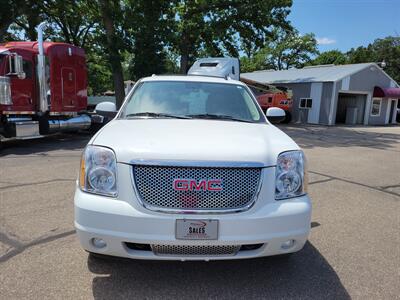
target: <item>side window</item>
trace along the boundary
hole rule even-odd
[[[371,116],[378,116],[380,115],[382,99],[378,98],[374,98],[372,101],[371,114]]]
[[[312,99],[310,98],[300,98],[299,107],[299,108],[310,109],[312,108]]]
[[[32,62],[24,59],[23,62],[23,72],[24,70],[26,77],[24,78],[31,79],[33,74],[33,69]]]

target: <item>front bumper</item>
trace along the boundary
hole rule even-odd
[[[238,213],[201,215],[168,214],[139,209],[127,201],[112,199],[82,192],[77,188],[75,195],[75,225],[80,242],[83,248],[89,251],[102,254],[137,259],[168,260],[217,260],[251,258],[283,254],[301,250],[307,240],[310,231],[311,213],[311,203],[308,195],[283,201],[270,201],[259,207],[254,207],[247,211]],[[151,245],[198,246],[248,245],[263,244],[255,250],[244,249],[229,255],[161,255],[149,250],[138,250],[127,247],[127,243]],[[219,229],[218,240],[176,240],[175,235],[175,227],[176,219],[215,219],[219,220]],[[108,244],[100,249],[95,247],[92,242],[92,238],[101,238]],[[289,240],[295,240],[294,245],[288,249],[282,249],[282,243]]]

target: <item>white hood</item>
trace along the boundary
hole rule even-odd
[[[293,140],[273,125],[262,123],[248,123],[227,121],[174,119],[132,119],[128,120],[114,120],[107,124],[90,142],[95,145],[107,146],[115,151],[119,163],[131,163],[138,160],[152,161],[156,160],[188,162],[196,162],[257,163],[266,166],[275,166],[278,154],[284,151],[300,149]]]

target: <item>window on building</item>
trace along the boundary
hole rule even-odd
[[[272,103],[273,98],[272,97],[268,97],[268,103]]]
[[[310,98],[301,98],[300,101],[299,106],[300,108],[311,109],[312,107],[312,99]]]
[[[374,98],[372,101],[371,114],[371,116],[379,116],[380,114],[381,109],[382,99],[378,98]]]

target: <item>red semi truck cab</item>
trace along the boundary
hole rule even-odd
[[[43,42],[41,29],[39,27],[39,42],[10,42],[0,45],[0,140],[37,138],[52,133],[90,128],[93,123],[101,123],[102,120],[87,112],[87,72],[84,49],[66,43],[48,42]]]
[[[44,42],[43,45],[45,60],[45,78],[46,96],[48,103],[48,111],[50,115],[73,114],[87,109],[87,74],[84,50],[75,46],[63,43]],[[34,114],[40,110],[39,103],[38,79],[38,42],[10,42],[0,46],[0,76],[9,77],[11,93],[11,103],[6,104],[0,103],[0,114],[20,114],[23,112],[30,114]],[[19,78],[15,71],[9,68],[14,69],[12,58],[16,55],[21,56],[23,69],[25,76]]]

